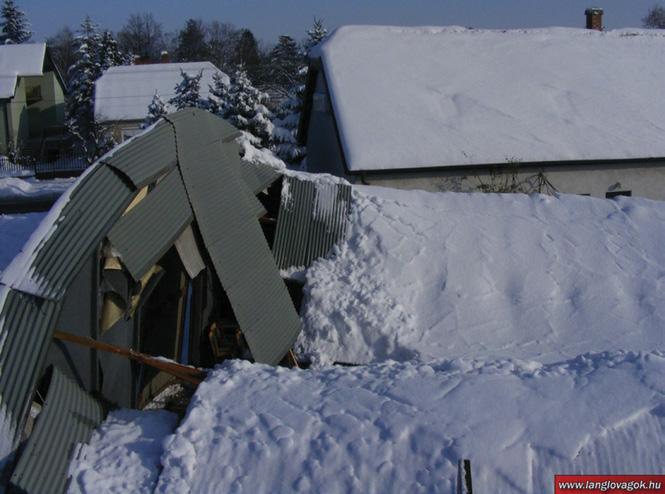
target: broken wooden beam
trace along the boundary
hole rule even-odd
[[[155,357],[133,350],[102,342],[96,340],[88,337],[80,336],[65,332],[56,330],[53,338],[98,350],[116,354],[155,368],[172,375],[177,378],[196,386],[202,382],[207,377],[207,373],[203,370],[169,361],[161,357]]]

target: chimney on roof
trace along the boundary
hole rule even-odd
[[[602,22],[603,8],[593,7],[585,9],[586,21],[586,28],[589,29],[601,31],[603,30]]]
[[[170,63],[170,57],[168,51],[164,50],[160,52],[160,63]]]

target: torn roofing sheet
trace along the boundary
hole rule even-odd
[[[178,171],[174,169],[167,174],[146,197],[119,219],[109,232],[108,237],[123,263],[135,280],[139,280],[166,252],[183,231],[192,221],[193,217],[186,193]]]
[[[179,168],[205,245],[221,283],[228,296],[237,320],[256,362],[277,364],[293,345],[301,327],[300,320],[278,271],[263,233],[250,207],[255,197],[242,179],[239,162],[228,158],[221,150],[222,144],[215,129],[218,119],[207,112],[187,110],[166,118],[174,124],[179,157]],[[192,125],[192,119],[198,123],[210,122],[206,125]],[[192,118],[184,118],[190,112]]]
[[[344,238],[346,232],[351,203],[351,186],[343,183],[314,182],[293,177],[284,177],[284,181],[273,250],[277,264],[280,269],[288,269],[293,267],[304,268],[309,266],[313,260],[326,255],[335,244]]]
[[[13,472],[10,483],[22,492],[35,493],[64,492],[66,487],[68,466],[78,444],[87,442],[94,428],[102,423],[104,416],[102,406],[71,380],[54,367],[47,395],[35,427]]]

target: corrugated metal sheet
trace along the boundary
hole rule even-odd
[[[187,109],[168,115],[167,119],[177,127],[182,124],[186,126],[188,121],[191,125],[195,120],[199,132],[198,141],[201,143],[208,143],[219,140],[224,143],[230,143],[235,139],[241,135],[240,131],[226,121],[207,112],[193,108]],[[237,150],[237,144],[233,143],[233,145]]]
[[[277,180],[282,175],[270,167],[266,166],[256,165],[249,163],[242,163],[238,157],[239,164],[240,162],[242,178],[253,193],[257,194]]]
[[[344,238],[346,231],[351,202],[351,186],[343,184],[310,182],[291,177],[285,177],[283,197],[280,206],[273,249],[277,264],[280,269],[287,269],[293,267],[307,267],[314,260],[327,254],[333,246]]]
[[[103,420],[103,410],[100,404],[88,395],[54,366],[48,392],[41,412],[37,420],[35,428],[28,440],[10,480],[12,485],[30,494],[47,494],[64,492],[67,485],[67,476],[69,464],[76,445],[88,441],[92,432]]]
[[[191,223],[193,216],[187,195],[178,170],[172,171],[140,202],[126,214],[119,219],[109,232],[108,238],[119,253],[122,261],[134,279],[138,280],[161,258],[187,226]]]
[[[228,295],[236,317],[256,361],[276,365],[292,346],[300,330],[300,321],[283,282],[280,277],[262,231],[251,209],[253,195],[242,179],[239,165],[222,151],[224,144],[210,145],[210,132],[214,133],[214,123],[203,124],[213,130],[202,133],[199,125],[192,125],[192,120],[184,121],[174,119],[179,157],[179,164],[187,192],[205,245],[223,287]],[[206,112],[193,111],[194,120],[203,123],[209,119],[201,114]]]
[[[175,138],[172,126],[165,122],[159,122],[151,131],[136,137],[130,142],[122,146],[109,157],[102,160],[110,166],[116,169],[128,177],[136,188],[140,188],[152,182],[165,171],[176,166],[177,160]]]
[[[97,165],[72,191],[69,202],[63,208],[55,230],[39,248],[32,265],[33,274],[30,292],[46,298],[57,299],[61,298],[72,279],[79,270],[82,260],[93,251],[125,209],[133,197],[134,193],[120,175],[107,166]]]
[[[60,302],[55,302],[8,289],[8,294],[0,316],[5,340],[0,353],[0,402],[14,432],[22,430],[34,388],[38,379],[51,339],[51,333],[60,311]]]

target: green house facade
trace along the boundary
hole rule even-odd
[[[0,45],[0,156],[15,151],[22,155],[28,155],[39,158],[54,158],[65,151],[65,84],[44,43],[9,45]]]

